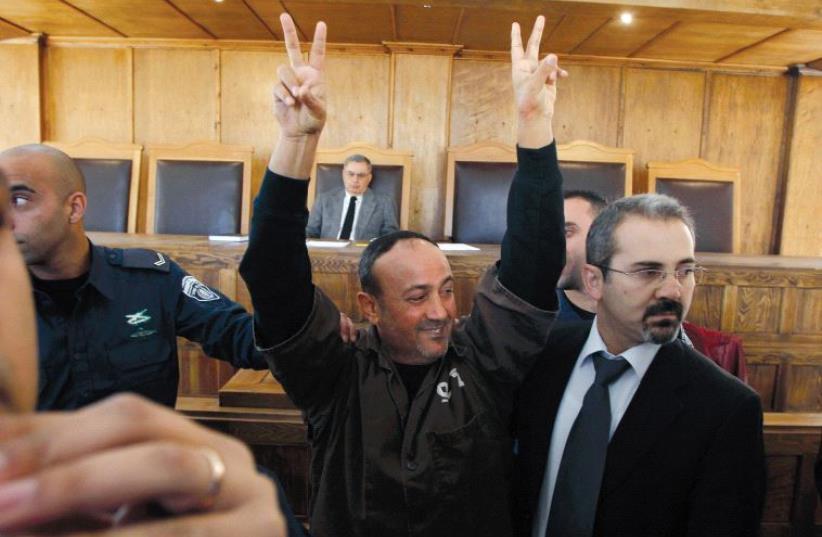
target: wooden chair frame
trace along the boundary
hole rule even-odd
[[[736,254],[741,252],[741,176],[739,168],[721,166],[699,158],[668,162],[658,161],[651,161],[647,163],[649,192],[656,192],[657,179],[717,182],[727,182],[733,184],[732,235],[732,253]]]
[[[131,177],[129,189],[129,205],[127,215],[127,233],[135,233],[137,228],[138,203],[141,172],[141,161],[142,145],[110,142],[100,139],[89,138],[70,143],[51,141],[44,142],[44,144],[62,151],[74,159],[103,159],[128,160],[132,161]]]
[[[514,146],[492,141],[448,148],[446,187],[444,237],[452,237],[455,198],[455,175],[456,163],[461,162],[516,163],[516,150]],[[632,177],[634,157],[634,150],[604,146],[590,141],[579,140],[566,144],[561,144],[557,146],[559,162],[587,162],[624,164],[625,169],[624,196],[632,195],[633,185]]]
[[[403,167],[402,181],[401,204],[399,208],[400,229],[408,229],[410,210],[410,203],[411,169],[413,158],[412,152],[380,148],[365,142],[353,142],[343,147],[318,150],[311,171],[308,193],[308,208],[310,209],[313,205],[316,194],[317,182],[317,169],[319,164],[330,165],[342,165],[347,157],[353,154],[360,154],[368,158],[374,166],[399,166]]]
[[[252,146],[226,145],[209,141],[192,143],[187,145],[154,145],[146,147],[146,155],[148,172],[147,185],[146,212],[146,234],[155,234],[156,212],[156,186],[157,162],[163,160],[198,161],[211,162],[243,162],[240,234],[248,234],[250,223],[250,210],[252,159],[254,150]]]

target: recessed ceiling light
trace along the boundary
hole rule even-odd
[[[423,7],[427,9],[433,8],[432,7],[432,5],[430,4],[423,4]]]
[[[633,21],[633,15],[629,12],[622,12],[620,16],[620,20],[623,24],[628,25],[632,23]]]
[[[213,0],[217,3],[221,3],[225,0]]]

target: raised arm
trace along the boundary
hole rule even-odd
[[[558,167],[552,125],[557,79],[568,74],[558,67],[557,57],[552,54],[539,61],[539,46],[545,21],[541,15],[536,21],[527,45],[523,48],[519,25],[513,23],[511,35],[512,78],[517,116],[518,167],[509,194],[507,210],[507,230],[502,243],[499,279],[503,285],[527,302],[542,309],[558,309],[554,288],[564,265],[564,223],[561,176]]]
[[[274,90],[274,112],[280,127],[279,138],[272,154],[264,180],[255,203],[249,245],[239,271],[249,287],[255,311],[257,345],[269,347],[286,340],[301,328],[310,314],[313,303],[313,291],[310,263],[305,243],[307,185],[319,138],[326,119],[325,86],[323,71],[325,55],[326,27],[322,21],[317,24],[308,62],[303,61],[296,29],[290,16],[283,14],[281,20],[289,63],[278,68],[278,81]]]

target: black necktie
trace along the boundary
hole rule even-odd
[[[356,209],[357,196],[351,196],[347,211],[342,228],[339,239],[346,240],[350,238],[351,233]]]
[[[605,464],[611,421],[609,386],[630,366],[623,358],[607,359],[602,352],[593,355],[596,372],[595,380],[584,396],[582,407],[572,427],[566,442],[558,472],[547,526],[546,537],[588,537],[592,535],[598,500]]]

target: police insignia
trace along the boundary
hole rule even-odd
[[[205,302],[219,300],[219,295],[194,277],[189,275],[183,278],[182,283],[182,292],[187,296],[201,302]]]

